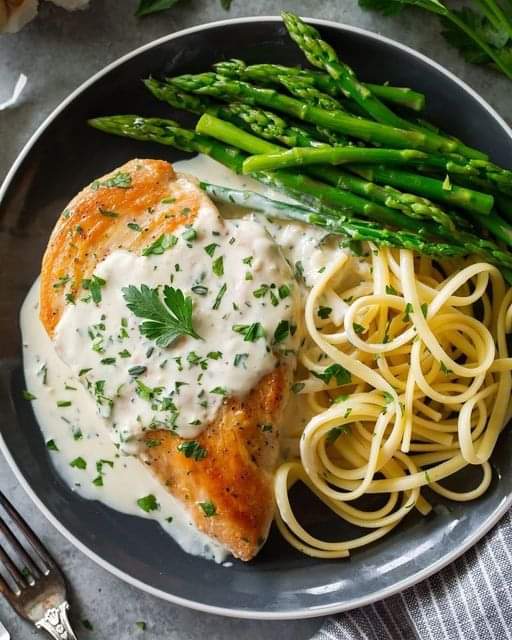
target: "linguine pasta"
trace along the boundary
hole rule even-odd
[[[299,384],[313,415],[303,430],[292,434],[299,442],[300,459],[282,462],[275,477],[276,519],[280,531],[293,546],[308,555],[318,557],[340,557],[387,534],[414,508],[425,516],[432,507],[422,493],[424,486],[444,497],[458,501],[470,501],[484,494],[493,476],[489,460],[501,431],[511,416],[512,359],[508,355],[506,335],[512,328],[512,289],[508,289],[498,269],[490,264],[461,262],[440,263],[405,250],[370,247],[369,257],[361,258],[360,280],[353,284],[353,259],[344,253],[327,268],[309,294],[305,310],[306,341],[299,360],[309,375]],[[368,531],[365,535],[349,540],[328,543],[309,534],[296,519],[289,498],[290,488],[300,480],[337,516]],[[442,481],[469,465],[477,465],[481,471],[479,484],[461,493],[445,487]],[[386,494],[386,504],[372,511],[357,507],[353,502],[367,494]]]

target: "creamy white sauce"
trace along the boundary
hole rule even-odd
[[[336,241],[326,240],[324,232],[302,224],[273,222],[260,214],[252,217],[246,210],[220,206],[223,216],[237,215],[240,219],[220,221],[212,207],[201,211],[193,226],[198,236],[188,243],[177,230],[178,243],[162,255],[144,257],[117,250],[97,266],[95,273],[107,282],[101,289],[101,305],[78,301],[68,306],[58,325],[55,344],[50,341],[39,320],[38,307],[39,287],[36,281],[23,306],[21,316],[27,389],[35,396],[33,407],[58,474],[83,498],[98,500],[119,511],[157,520],[185,551],[221,561],[228,555],[223,547],[196,529],[183,506],[165,490],[138,457],[123,454],[137,449],[131,446],[144,429],[169,415],[136,394],[137,379],[150,389],[164,387],[158,397],[170,397],[180,414],[175,423],[180,436],[193,437],[215,414],[225,397],[211,391],[220,386],[230,394],[243,395],[276,364],[272,336],[281,319],[300,324],[303,301],[297,295],[311,285],[339,251]],[[128,310],[120,290],[127,286],[144,284],[154,287],[165,284],[183,289],[194,300],[193,327],[204,340],[183,337],[165,349],[140,336],[139,325],[142,321]],[[236,176],[218,163],[203,155],[174,165],[175,169],[219,185],[255,190],[273,199],[289,200],[248,178]],[[301,398],[294,398],[287,411],[290,436],[300,431],[308,416]],[[259,321],[267,337],[250,343],[231,328],[236,324],[249,325]],[[254,291],[271,284],[290,286],[292,294],[273,305],[269,294],[256,298]],[[93,396],[96,382],[104,380],[102,395],[113,401],[98,407]],[[146,513],[136,501],[154,495],[157,508]],[[211,269],[212,261],[224,255],[224,276],[216,276]],[[295,350],[300,332],[278,347]],[[189,293],[195,282],[209,290],[205,296]],[[227,288],[217,310],[211,309],[224,282]],[[284,424],[283,453],[286,457],[296,455],[288,446]],[[127,373],[134,366],[147,368],[138,378]],[[212,258],[204,250],[210,243],[218,243]],[[200,358],[197,365],[186,359],[192,351]],[[248,354],[236,368],[233,363],[237,354]],[[116,358],[115,364],[101,364],[103,358]],[[223,357],[208,357],[208,353],[220,351]],[[176,393],[176,382],[186,382]],[[251,265],[242,261],[252,255]],[[92,350],[93,343],[105,351]],[[293,271],[301,282],[293,282]],[[127,352],[131,355],[122,358],[119,352]],[[82,369],[92,369],[79,377]],[[246,273],[251,273],[252,280],[246,280]]]
[[[53,463],[60,477],[78,494],[87,499],[95,499],[120,512],[156,520],[188,554],[201,555],[221,563],[228,553],[221,545],[197,530],[185,508],[163,487],[152,473],[137,457],[120,454],[112,441],[108,427],[98,414],[94,403],[86,390],[75,377],[72,370],[60,360],[39,319],[39,278],[30,290],[21,311],[24,369],[27,388],[36,398],[31,402]],[[136,502],[150,495],[155,496],[157,509],[146,513]],[[69,407],[58,407],[56,402],[71,401]]]
[[[99,412],[109,424],[116,442],[127,452],[135,452],[142,433],[153,428],[167,428],[186,438],[194,438],[213,420],[226,397],[246,395],[262,377],[276,367],[278,353],[292,352],[297,345],[296,324],[300,310],[298,292],[290,268],[273,240],[260,223],[253,219],[223,220],[215,207],[204,201],[191,228],[177,230],[175,245],[160,255],[139,256],[123,250],[116,250],[96,266],[94,275],[106,282],[101,288],[101,300],[97,305],[87,296],[67,306],[57,326],[54,339],[56,352],[89,390],[97,404]],[[154,289],[169,285],[180,290],[193,301],[193,327],[200,338],[183,335],[163,349],[142,335],[140,327],[143,321],[128,308],[122,293],[131,285],[140,290],[142,284]],[[275,332],[286,321],[291,329],[282,341]],[[248,339],[247,331],[251,326],[260,332],[261,337]],[[194,232],[194,239],[182,235]],[[223,268],[215,270],[221,260]]]

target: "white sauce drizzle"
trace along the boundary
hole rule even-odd
[[[188,245],[177,230],[178,244],[163,255],[139,257],[124,251],[114,251],[94,272],[105,280],[101,306],[78,302],[76,307],[68,306],[58,326],[56,344],[50,341],[39,320],[38,308],[39,286],[38,280],[28,295],[21,311],[25,375],[28,390],[37,397],[32,404],[57,472],[71,488],[84,498],[99,500],[115,510],[157,520],[185,551],[222,562],[228,554],[222,546],[197,530],[181,503],[165,490],[138,457],[120,454],[112,439],[112,432],[125,448],[156,416],[150,404],[134,393],[135,383],[126,371],[133,366],[148,367],[141,378],[147,387],[163,386],[167,392],[176,380],[187,382],[172,399],[180,411],[179,434],[192,438],[215,414],[224,397],[219,394],[207,393],[208,407],[197,404],[197,377],[201,372],[205,391],[223,385],[232,393],[242,395],[275,365],[276,357],[267,349],[277,325],[283,319],[298,322],[302,313],[301,302],[296,295],[300,287],[295,286],[294,295],[282,300],[274,307],[267,292],[265,299],[254,297],[253,292],[264,284],[290,284],[292,277],[286,260],[294,271],[301,262],[305,284],[311,287],[319,273],[339,250],[335,242],[325,241],[325,232],[302,224],[272,222],[263,216],[248,216],[246,210],[221,206],[223,215],[238,215],[238,220],[219,220],[213,208],[207,206],[193,223],[198,237]],[[154,286],[165,283],[180,287],[187,295],[192,284],[202,277],[208,296],[194,296],[194,327],[205,342],[183,337],[171,347],[160,349],[139,335],[138,325],[142,321],[129,312],[121,296],[121,288],[130,284]],[[215,161],[201,155],[191,160],[175,163],[175,169],[221,185],[254,190],[274,199],[288,200],[249,178],[236,176]],[[101,418],[90,394],[79,382],[77,375],[83,368],[93,368],[88,374],[90,381],[105,380],[105,393],[114,395],[121,384],[128,385],[119,391],[110,416]],[[260,321],[267,334],[267,340],[248,342],[231,328],[233,324],[249,324]],[[224,277],[217,277],[209,268],[212,261],[203,248],[213,242],[219,244],[212,259],[224,255]],[[87,327],[103,323],[106,327],[99,332],[105,347],[105,354],[93,351]],[[298,414],[303,403],[296,397],[293,410],[287,412],[294,432],[305,419]],[[136,501],[150,495],[155,497],[157,508],[148,512],[143,511]],[[192,350],[209,364],[206,370],[185,360]],[[242,375],[232,364],[237,353],[248,353]],[[224,281],[228,285],[217,312],[211,307]],[[117,344],[122,318],[127,318],[126,337]],[[242,311],[232,309],[234,300],[253,304]],[[116,357],[116,366],[100,364],[104,357]],[[253,280],[240,280],[240,273],[252,272]],[[206,354],[221,350],[223,358],[213,359]],[[251,267],[241,261],[248,255],[254,255]],[[179,372],[174,357],[181,357],[183,370]],[[188,266],[187,270],[175,271],[178,263]],[[131,354],[122,359],[118,353],[125,349]],[[267,232],[281,248],[283,259]],[[285,348],[295,348],[294,340],[289,340]],[[69,464],[78,459],[85,461],[86,468],[81,464]],[[222,235],[212,238],[214,229]]]

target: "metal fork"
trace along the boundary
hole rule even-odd
[[[34,557],[28,554],[12,530],[0,516],[0,530],[24,566],[22,572],[0,544],[0,562],[12,579],[13,587],[9,586],[6,580],[0,575],[0,591],[18,614],[33,623],[37,628],[44,629],[56,640],[77,640],[68,620],[67,612],[69,605],[66,599],[66,586],[64,578],[58,567],[32,530],[14,508],[1,491],[0,494],[0,504],[16,526],[19,532],[34,552]]]

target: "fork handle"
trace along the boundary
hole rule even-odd
[[[34,624],[38,628],[45,629],[54,640],[77,640],[77,637],[72,629],[68,618],[67,611],[69,609],[69,605],[67,601],[64,601],[61,605],[47,610],[44,617]]]

